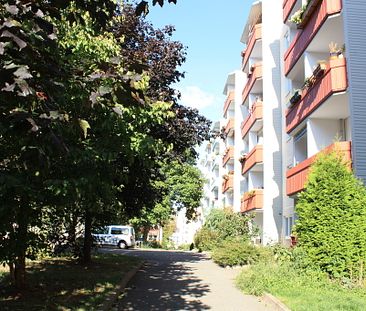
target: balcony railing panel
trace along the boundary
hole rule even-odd
[[[241,211],[242,213],[250,211],[257,209],[263,209],[263,189],[254,189],[254,190],[244,193],[244,194],[241,200]]]
[[[246,157],[245,159],[242,163],[242,174],[244,174],[250,170],[255,164],[262,163],[263,161],[263,146],[261,145],[256,145],[252,150]]]
[[[260,62],[261,63],[254,64],[249,78],[243,90],[242,95],[242,102],[245,102],[249,94],[255,83],[258,79],[262,78],[262,63]]]
[[[241,126],[241,130],[242,138],[243,138],[247,135],[249,131],[255,123],[258,120],[263,118],[263,106],[262,102],[258,101],[257,102],[253,104],[250,114],[247,117],[243,122]]]
[[[234,147],[230,146],[231,147],[227,148],[225,153],[223,157],[223,166],[225,166],[230,159],[233,158],[234,158]]]
[[[230,91],[228,95],[225,102],[224,107],[224,116],[226,116],[226,114],[230,106],[232,101],[234,101],[235,95],[234,91]]]
[[[252,52],[256,42],[261,39],[262,39],[262,24],[258,24],[253,27],[252,32],[248,40],[246,49],[245,50],[243,57],[242,66],[242,68],[245,68]]]
[[[290,46],[286,52],[284,56],[284,60],[285,64],[284,67],[285,75],[287,75],[297,62],[300,58],[313,39],[329,16],[336,14],[341,12],[342,8],[342,0],[323,0],[320,5],[316,8],[309,18],[307,23],[302,30],[298,32]]]
[[[286,116],[286,129],[287,133],[291,132],[294,129],[317,108],[332,95],[339,92],[343,92],[348,88],[346,68],[346,61],[343,57],[338,59],[330,60],[327,66],[327,68],[323,76],[319,77],[315,82],[313,86],[308,89],[305,89],[302,93],[300,101],[287,111]]]
[[[225,134],[227,134],[227,135],[233,132],[234,130],[235,123],[234,118],[230,118],[228,122],[225,127]]]
[[[311,166],[319,155],[319,153],[305,160],[294,167],[288,170],[286,175],[287,179],[287,186],[286,184],[287,195],[293,195],[303,190],[309,174]],[[329,152],[333,150],[336,150],[342,153],[344,161],[351,163],[350,162],[352,158],[351,155],[351,142],[347,141],[348,142],[337,142],[325,148],[322,152]]]
[[[228,191],[229,189],[233,189],[233,175],[231,174],[229,174],[227,178],[228,179],[224,179],[222,185],[222,193],[224,193]]]

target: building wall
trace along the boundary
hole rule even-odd
[[[282,1],[276,0],[263,0],[263,13],[262,32],[263,40],[263,99],[264,107],[263,114],[263,149],[264,193],[263,224],[263,244],[273,243],[278,241],[280,237],[282,222],[282,204],[283,200],[282,193],[282,126],[281,93],[281,65],[280,42],[282,31]]]

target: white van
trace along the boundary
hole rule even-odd
[[[122,225],[111,225],[102,228],[97,231],[93,236],[97,244],[100,245],[116,246],[122,249],[126,249],[135,246],[135,235],[134,228],[130,226]]]

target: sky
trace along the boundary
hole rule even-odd
[[[175,26],[176,30],[173,39],[181,42],[188,47],[186,63],[180,68],[187,73],[185,77],[180,83],[174,86],[181,91],[182,95],[181,103],[188,106],[198,108],[201,114],[213,121],[218,120],[222,117],[223,107],[226,97],[223,92],[227,77],[230,72],[240,69],[241,61],[241,52],[244,46],[240,41],[252,0],[177,0],[177,5],[166,3],[162,9],[159,5],[151,6],[147,19],[156,27],[161,27],[170,24]]]

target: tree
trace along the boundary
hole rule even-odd
[[[333,277],[355,277],[364,275],[366,252],[366,190],[361,181],[355,178],[347,163],[342,160],[342,156],[336,152],[320,155],[312,166],[304,191],[300,193],[296,208],[296,212],[299,218],[296,224],[296,230],[300,247],[304,249],[310,262]]]
[[[156,29],[143,17],[138,17],[134,14],[135,8],[129,5],[123,7],[123,21],[114,28],[113,31],[117,37],[123,37],[122,50],[121,52],[125,63],[132,65],[137,63],[143,65],[149,76],[149,86],[146,95],[153,100],[168,102],[173,102],[170,110],[174,115],[174,117],[161,124],[152,126],[151,132],[154,137],[160,138],[172,145],[173,147],[169,152],[171,157],[175,159],[178,158],[184,161],[188,160],[191,155],[197,156],[195,147],[211,137],[210,132],[211,121],[199,114],[197,109],[186,107],[178,103],[180,96],[179,92],[173,88],[173,84],[178,82],[184,77],[184,73],[177,69],[186,61],[186,49],[181,42],[172,40],[172,36],[175,30],[173,26],[169,25],[161,29]]]
[[[197,215],[197,209],[200,205],[203,194],[203,185],[204,183],[202,175],[199,169],[190,163],[181,163],[177,161],[165,163],[160,170],[161,175],[158,179],[154,181],[154,185],[155,191],[161,194],[161,198],[154,202],[153,208],[144,208],[141,215],[132,219],[131,222],[138,228],[143,229],[144,235],[145,239],[150,228],[157,226],[163,226],[167,225],[177,210],[185,209],[187,220],[195,219]]]
[[[123,68],[118,57],[120,49],[112,34],[107,31],[115,12],[114,1],[79,1],[75,3],[65,4],[58,1],[20,2],[3,2],[1,9],[1,33],[0,52],[3,56],[0,61],[1,114],[0,119],[1,158],[0,169],[1,174],[0,197],[3,203],[0,208],[1,219],[0,230],[1,234],[0,255],[2,261],[8,263],[14,273],[14,281],[19,288],[25,285],[25,257],[32,258],[45,240],[41,233],[45,222],[43,215],[56,206],[54,211],[63,214],[66,207],[77,206],[74,210],[84,219],[85,229],[84,258],[87,263],[90,259],[91,231],[94,220],[105,215],[119,204],[116,193],[124,184],[126,171],[137,161],[147,167],[153,166],[155,156],[165,152],[166,144],[160,139],[155,139],[146,133],[146,125],[164,122],[169,116],[169,104],[145,100],[144,91],[147,85],[147,77],[134,74],[129,68]],[[135,68],[142,75],[141,68]],[[54,35],[57,26],[58,36]]]
[[[68,3],[57,1],[33,1],[29,2],[13,1],[1,1],[0,15],[0,143],[2,147],[0,153],[0,198],[2,202],[0,209],[1,218],[0,229],[1,238],[0,245],[0,259],[9,264],[16,287],[23,287],[25,283],[25,257],[32,258],[42,244],[40,230],[43,226],[42,215],[48,200],[47,194],[44,190],[47,186],[47,181],[54,157],[62,157],[68,150],[57,130],[67,123],[68,115],[60,108],[65,102],[67,93],[64,86],[72,73],[62,61],[61,53],[56,38],[54,21],[63,18],[77,20],[80,16],[77,10],[66,16],[61,14]],[[88,13],[96,30],[105,27],[108,20],[108,14],[114,13],[115,5],[113,1],[79,1],[74,4],[76,8]]]

